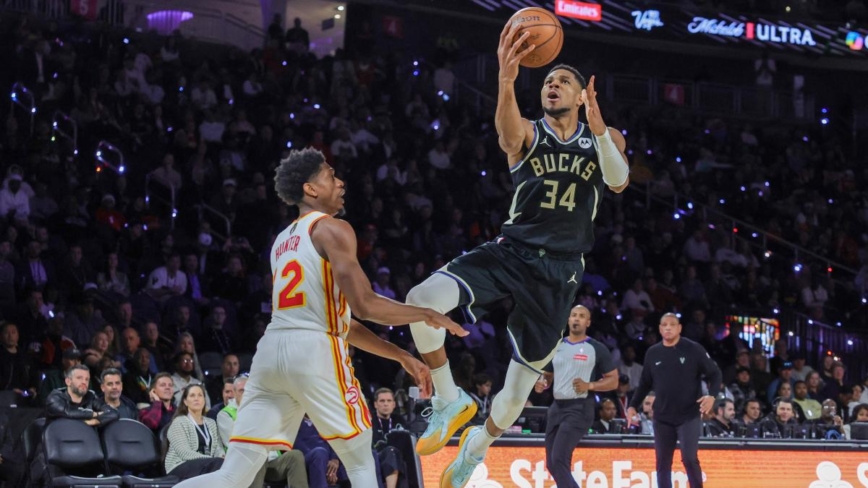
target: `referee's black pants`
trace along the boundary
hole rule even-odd
[[[555,400],[548,411],[545,441],[546,455],[546,466],[559,488],[580,488],[572,475],[571,461],[574,449],[581,440],[588,432],[593,423],[594,415],[594,406],[593,399],[582,398],[571,400]]]
[[[703,488],[701,468],[698,457],[698,444],[702,428],[702,419],[698,416],[679,424],[673,424],[656,420],[653,421],[656,458],[657,488],[672,488],[671,472],[674,452],[676,448],[676,442],[680,441],[681,454],[682,460],[688,479],[690,488]]]

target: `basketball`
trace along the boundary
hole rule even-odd
[[[508,20],[509,24],[519,23],[521,27],[516,34],[516,37],[520,36],[526,31],[530,32],[529,36],[519,49],[523,51],[529,44],[535,44],[535,49],[520,61],[520,65],[531,68],[536,68],[544,66],[552,62],[558,55],[563,45],[563,29],[555,14],[545,9],[537,7],[529,7],[518,11]]]

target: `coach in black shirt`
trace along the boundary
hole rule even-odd
[[[633,421],[638,406],[647,393],[653,389],[657,395],[653,406],[657,480],[658,488],[672,488],[671,469],[676,442],[680,441],[683,462],[691,488],[702,488],[702,476],[698,455],[698,442],[702,429],[701,414],[710,413],[722,381],[721,371],[700,344],[680,336],[682,327],[675,314],[667,313],[661,319],[659,327],[663,342],[654,345],[647,351],[640,383],[634,394],[628,413],[628,421]],[[709,387],[709,395],[702,396],[701,382],[704,378]]]

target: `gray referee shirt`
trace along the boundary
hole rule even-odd
[[[554,373],[553,397],[558,400],[587,398],[588,392],[580,394],[576,393],[573,387],[573,379],[580,378],[586,382],[596,381],[602,378],[603,374],[615,370],[616,366],[607,347],[595,339],[589,337],[585,340],[577,343],[571,343],[567,337],[563,339],[551,363],[545,370]]]

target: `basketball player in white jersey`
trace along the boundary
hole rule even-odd
[[[277,195],[287,203],[299,207],[300,217],[279,235],[272,247],[271,264],[274,279],[271,322],[259,343],[224,463],[219,471],[180,483],[179,487],[228,488],[248,486],[266,460],[269,449],[291,449],[304,414],[308,414],[318,430],[339,456],[354,487],[365,488],[378,486],[371,446],[370,414],[358,382],[355,378],[347,350],[348,345],[400,362],[428,394],[431,389],[430,370],[408,353],[381,339],[351,317],[351,310],[361,319],[387,325],[403,325],[413,322],[423,322],[462,337],[468,333],[445,316],[430,309],[406,305],[375,294],[356,257],[356,236],[348,222],[331,218],[344,208],[344,184],[315,148],[292,152],[278,167],[275,178]]]

